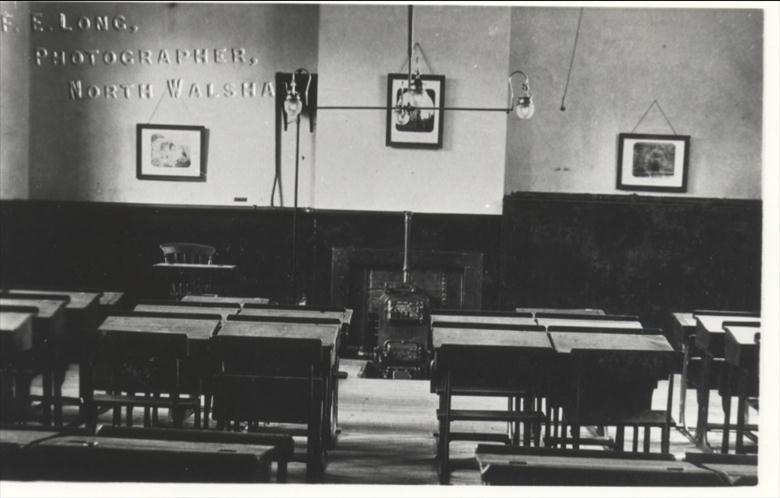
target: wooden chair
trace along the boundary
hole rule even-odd
[[[277,482],[284,483],[287,479],[287,465],[293,455],[294,443],[292,435],[268,433],[264,434],[236,433],[213,431],[148,427],[117,427],[105,426],[98,429],[97,436],[136,439],[222,443],[256,445],[269,445],[274,447],[273,459],[277,462]]]
[[[188,409],[194,412],[196,428],[201,424],[200,382],[188,383],[182,373],[182,364],[188,357],[188,340],[185,334],[166,334],[131,332],[112,332],[98,340],[96,359],[98,367],[102,363],[109,372],[105,394],[93,394],[90,407],[89,426],[95,428],[100,407],[113,408],[113,425],[121,425],[121,407],[127,407],[127,426],[132,425],[132,407],[145,407],[144,425],[151,425],[148,409],[168,408],[176,426],[181,426],[183,422],[182,414]]]
[[[639,430],[643,428],[643,451],[648,454],[651,449],[651,428],[661,428],[660,453],[669,453],[670,429],[675,426],[672,417],[673,375],[679,371],[680,361],[677,352],[638,352],[623,350],[574,350],[572,352],[571,365],[572,371],[564,372],[564,377],[569,379],[570,395],[559,398],[564,414],[560,442],[564,449],[567,443],[567,424],[572,430],[572,445],[575,450],[580,448],[580,427],[585,426],[616,427],[614,449],[620,452],[624,451],[625,427],[633,428],[633,442],[631,451],[636,454],[639,450]],[[651,406],[653,392],[659,379],[667,377],[669,381],[665,410],[653,410]]]
[[[163,253],[164,262],[169,263],[202,264],[212,264],[216,251],[215,247],[203,244],[189,243],[175,243],[164,243],[159,246]]]
[[[323,446],[324,394],[322,345],[319,339],[300,339],[241,336],[215,336],[215,355],[221,364],[221,372],[214,377],[211,383],[214,395],[213,406],[213,415],[219,429],[232,426],[237,430],[241,422],[248,422],[250,430],[258,428],[261,423],[277,423],[302,424],[306,425],[307,449],[307,481],[317,481],[321,475],[323,467]]]
[[[216,248],[208,245],[192,243],[176,243],[164,243],[160,245],[163,255],[163,262],[171,264],[187,264],[212,265]],[[170,296],[179,299],[188,294],[202,294],[212,292],[212,283],[207,279],[200,278],[194,273],[186,272],[181,270],[170,283]]]

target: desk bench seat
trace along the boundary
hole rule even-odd
[[[95,436],[62,436],[39,442],[25,449],[26,457],[35,464],[36,474],[33,479],[66,481],[119,482],[268,482],[270,478],[270,469],[274,448],[268,445],[252,445],[218,442],[196,442],[176,440],[138,439]]]
[[[183,429],[120,427],[103,426],[97,432],[97,436],[133,439],[148,439],[170,441],[180,441],[273,446],[272,458],[277,464],[277,482],[287,482],[287,464],[292,459],[294,451],[294,441],[291,435],[278,433],[237,433],[216,431]]]
[[[717,473],[689,462],[679,462],[670,454],[643,455],[591,450],[566,450],[546,448],[510,448],[486,445],[479,445],[476,454],[483,483],[493,485],[560,485],[583,486],[716,486],[726,484]]]
[[[526,411],[527,412],[490,410],[437,410],[437,418],[447,417],[452,421],[492,421],[503,422],[526,421],[542,421],[546,415],[542,413]]]

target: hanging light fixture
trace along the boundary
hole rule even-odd
[[[285,114],[287,115],[288,121],[295,121],[301,113],[305,105],[307,104],[309,88],[311,83],[311,75],[308,70],[302,68],[297,70],[292,74],[290,83],[285,83],[286,91],[286,95],[283,106]],[[300,94],[296,88],[296,76],[300,74],[306,74],[308,77],[306,88],[303,95]]]
[[[513,111],[519,119],[525,120],[529,119],[533,116],[535,109],[532,96],[529,86],[529,80],[527,76],[523,71],[518,70],[513,72],[509,75],[508,82],[510,93],[509,113]],[[513,77],[518,74],[522,75],[524,79],[521,88],[521,92],[516,98],[514,95],[512,80]]]

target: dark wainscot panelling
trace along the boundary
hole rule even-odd
[[[672,197],[514,193],[505,197],[502,224],[501,300],[503,307],[525,306],[598,307],[613,313],[637,314],[648,324],[662,326],[671,311],[712,308],[758,310],[760,305],[762,221],[761,202],[756,200],[733,200]]]
[[[323,211],[299,210],[297,216],[297,249],[293,272],[292,209],[281,208],[164,206],[136,204],[38,201],[0,201],[0,279],[1,283],[75,285],[126,290],[133,298],[165,296],[165,285],[151,270],[151,265],[162,260],[159,244],[163,242],[199,242],[217,247],[216,263],[237,264],[238,270],[226,293],[267,296],[280,302],[294,302],[305,293],[310,304],[328,304],[331,300],[331,248],[365,248],[401,250],[403,246],[403,213],[356,211]],[[411,248],[417,251],[472,251],[484,254],[483,303],[498,303],[498,273],[501,217],[486,215],[413,214]]]

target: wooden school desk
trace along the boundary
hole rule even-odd
[[[340,327],[336,324],[322,324],[283,322],[242,321],[231,319],[224,323],[218,336],[239,336],[290,339],[316,339],[321,341],[323,357],[326,361],[327,369],[322,374],[324,385],[324,416],[323,425],[325,438],[324,442],[329,447],[335,446],[338,428],[338,369],[339,361],[338,352],[340,337]]]
[[[760,326],[760,315],[753,313],[731,312],[712,312],[708,311],[694,313],[697,322],[695,346],[702,351],[702,362],[700,374],[700,379],[697,390],[698,413],[696,431],[694,440],[702,449],[709,450],[708,430],[718,425],[711,425],[708,420],[710,389],[719,387],[719,380],[712,381],[714,376],[719,379],[725,362],[724,357],[725,334],[724,325],[738,324],[756,326]]]
[[[264,421],[280,423],[306,424],[307,480],[316,482],[322,474],[325,447],[335,445],[336,431],[334,421],[335,377],[340,326],[337,321],[322,324],[236,320],[231,318],[225,324],[216,338],[215,355],[225,368],[214,378],[214,414],[222,423],[245,420],[253,424]],[[297,431],[284,430],[289,433],[301,434]]]
[[[14,387],[23,364],[23,356],[32,349],[33,341],[33,334],[32,321],[37,308],[30,308],[30,312],[10,311],[0,311],[0,420],[15,420],[28,404],[28,400],[25,391],[14,393]]]
[[[32,348],[33,340],[32,324],[34,313],[17,312],[11,311],[0,311],[0,354],[5,359],[13,360],[14,355],[28,351]]]
[[[186,336],[188,345],[188,362],[183,364],[181,374],[186,391],[201,393],[204,379],[210,372],[209,342],[220,326],[220,318],[216,315],[191,315],[167,316],[163,314],[126,313],[108,316],[98,328],[99,336],[104,337],[113,333],[179,334]],[[196,418],[200,419],[200,414],[196,412]],[[98,384],[96,388],[107,387]]]
[[[333,319],[337,320],[343,325],[349,325],[352,315],[352,310],[340,308],[338,309],[328,309],[331,307],[325,307],[319,310],[317,307],[291,306],[261,305],[254,305],[248,302],[239,313],[245,316],[302,318],[310,319],[314,318]]]
[[[730,409],[730,399],[733,393],[738,396],[736,434],[736,453],[744,452],[743,439],[746,427],[745,423],[746,403],[749,396],[757,397],[759,383],[760,331],[759,327],[741,325],[725,325],[724,354],[726,361],[729,365],[727,369],[727,375],[722,384],[721,393],[724,398],[724,422],[722,446],[722,453],[727,453],[729,449]]]
[[[234,306],[230,306],[226,303],[217,303],[213,304],[207,303],[200,305],[194,304],[189,306],[180,304],[144,303],[140,303],[135,306],[134,311],[137,312],[163,313],[205,314],[213,314],[220,315],[224,321],[228,315],[235,314],[241,309],[237,302]]]
[[[606,315],[605,311],[601,309],[589,308],[551,308],[529,307],[519,307],[514,310],[519,313],[530,313],[535,316],[536,314],[543,313],[567,314],[582,315]]]
[[[341,337],[339,341],[339,348],[347,342],[345,338],[350,334],[350,329],[353,313],[352,309],[335,306],[296,306],[274,305],[260,305],[246,302],[239,314],[245,316],[264,317],[299,318],[309,321],[312,319],[337,319],[341,324]]]
[[[242,307],[247,304],[259,304],[264,305],[268,304],[270,300],[268,298],[256,297],[239,297],[229,296],[207,295],[198,295],[190,294],[182,297],[180,302],[191,303],[207,303],[211,304],[236,303],[240,304]]]
[[[456,312],[446,313],[438,313],[434,312],[431,316],[431,323],[440,322],[504,325],[537,325],[530,313],[492,313],[488,312],[482,313],[460,313]]]
[[[535,317],[537,324],[547,327],[593,328],[610,329],[633,329],[638,330],[643,328],[641,323],[635,317],[618,315],[578,315],[555,313],[537,313]]]
[[[670,380],[666,411],[651,411],[652,396],[659,380],[669,377],[677,368],[677,354],[662,334],[598,332],[548,332],[554,349],[561,357],[556,367],[555,380],[552,385],[552,403],[562,406],[568,423],[575,427],[573,445],[577,450],[579,442],[579,427],[586,425],[606,426],[614,424],[617,428],[615,447],[622,452],[625,426],[645,427],[644,452],[650,451],[649,432],[651,427],[661,427],[661,452],[668,452],[671,422],[670,406],[674,384]],[[603,360],[610,370],[605,373],[596,367]],[[633,450],[637,452],[638,436],[635,428]],[[564,426],[562,437],[565,445],[566,432]]]
[[[437,417],[439,421],[438,450],[440,483],[446,483],[449,478],[449,443],[454,440],[503,441],[507,435],[450,432],[450,424],[455,421],[497,421],[510,423],[513,428],[512,444],[519,444],[520,424],[524,424],[523,443],[529,445],[534,434],[534,442],[538,444],[541,424],[546,418],[536,407],[536,400],[545,395],[546,378],[545,373],[551,362],[552,348],[546,332],[442,327],[433,326],[432,341],[434,352],[434,365],[431,380],[431,390],[439,395],[439,407]],[[514,400],[514,406],[510,405],[508,410],[464,410],[452,409],[452,397],[462,395],[505,397]]]
[[[42,376],[42,422],[46,425],[52,424],[52,405],[54,409],[54,422],[61,426],[62,418],[62,407],[61,384],[55,381],[55,371],[60,368],[63,360],[59,354],[57,345],[64,341],[69,340],[65,336],[65,309],[68,298],[64,295],[62,299],[42,299],[30,296],[26,297],[19,297],[15,295],[0,295],[0,311],[28,311],[36,309],[32,322],[33,332],[33,345],[30,359],[33,368],[40,371]],[[29,385],[22,386],[17,382],[17,388],[27,393],[29,389]],[[24,416],[24,412],[18,415]]]

